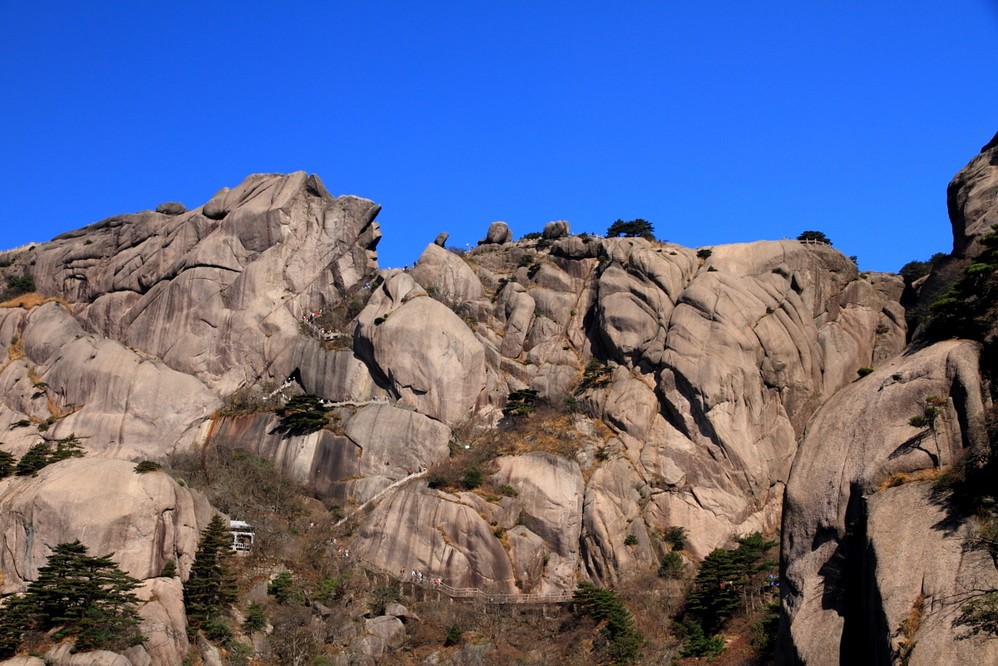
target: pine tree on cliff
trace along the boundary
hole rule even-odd
[[[228,564],[231,537],[221,515],[216,515],[210,522],[202,534],[189,578],[184,587],[184,601],[189,627],[195,631],[203,626],[206,622],[223,614],[226,608],[235,601],[235,583]]]
[[[39,569],[37,580],[31,582],[24,595],[6,601],[0,623],[0,654],[12,654],[26,633],[32,631],[45,632],[55,629],[55,638],[76,637],[76,649],[122,648],[143,642],[137,628],[139,618],[135,608],[137,599],[133,592],[141,583],[121,571],[108,555],[98,557],[88,556],[86,547],[76,541],[56,546],[46,565]]]

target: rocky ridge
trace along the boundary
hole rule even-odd
[[[49,467],[36,477],[0,480],[5,594],[20,589],[52,546],[71,537],[120,554],[123,567],[153,586],[174,585],[155,576],[172,552],[185,576],[194,538],[210,510],[192,492],[135,475],[123,460],[158,459],[191,447],[236,446],[263,456],[346,511],[375,499],[355,520],[351,551],[377,571],[424,571],[453,587],[511,594],[564,592],[583,579],[612,585],[653,569],[669,547],[663,535],[672,525],[688,529],[687,557],[701,557],[734,536],[784,527],[785,649],[803,663],[826,663],[829,638],[855,631],[857,600],[829,598],[829,562],[857,553],[852,526],[862,524],[880,565],[863,569],[883,593],[875,605],[884,621],[861,642],[887,656],[900,616],[910,608],[911,579],[885,563],[925,522],[899,520],[898,511],[931,504],[919,485],[874,492],[889,475],[949,466],[965,449],[981,446],[987,409],[975,343],[952,341],[908,353],[899,276],[859,272],[853,262],[827,245],[771,241],[693,249],[641,239],[570,236],[567,223],[554,223],[536,238],[514,241],[507,225],[495,222],[480,247],[462,254],[431,242],[411,271],[377,271],[378,206],[361,198],[332,196],[316,176],[255,175],[192,211],[176,206],[111,218],[34,247],[8,252],[6,274],[31,273],[41,294],[58,299],[37,306],[0,308],[0,338],[7,346],[0,374],[0,426],[6,449],[20,455],[39,440],[80,436],[90,457]],[[952,555],[965,525],[924,545],[949,573],[921,585],[930,608],[915,657],[940,655],[954,632],[933,605],[965,580],[988,580],[987,562]],[[259,402],[307,391],[328,402],[331,426],[303,436],[278,435],[273,411],[229,409],[240,391]],[[950,186],[951,209],[963,211],[953,226],[977,235],[993,207],[992,158],[978,158]],[[479,446],[490,432],[503,446],[484,468],[485,490],[432,487],[429,475],[464,447]],[[123,496],[85,522],[63,517],[63,470],[121,487]],[[931,397],[945,400],[942,417],[929,436],[906,422]],[[510,396],[523,390],[548,406],[530,417],[502,418]],[[176,629],[177,608],[143,611]],[[136,528],[142,515],[172,515],[171,521]],[[187,643],[169,642],[169,655],[183,654]]]

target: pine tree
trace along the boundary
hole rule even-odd
[[[0,450],[0,479],[5,478],[13,474],[16,468],[16,461],[13,455],[9,452]]]
[[[120,571],[109,555],[98,557],[88,555],[86,547],[77,541],[57,545],[45,566],[39,569],[38,578],[30,584],[23,596],[6,601],[0,628],[0,654],[11,654],[27,631],[54,631],[56,638],[75,637],[78,649],[115,648],[139,643],[143,640],[137,629],[139,619],[135,608],[137,598],[132,591],[140,585],[139,581]]]
[[[201,628],[206,622],[223,614],[225,608],[235,601],[235,585],[228,566],[229,549],[231,537],[221,515],[216,515],[210,522],[202,534],[190,575],[184,589],[184,600],[189,626],[194,630]]]
[[[280,418],[278,425],[273,429],[273,433],[295,436],[306,435],[320,430],[330,422],[326,407],[322,403],[321,399],[311,393],[292,397],[286,404],[274,411]]]
[[[652,223],[638,217],[637,219],[629,221],[617,220],[607,229],[607,237],[625,236],[628,237],[642,237],[650,240],[654,240],[653,229]]]
[[[83,457],[84,453],[78,437],[73,432],[67,437],[62,439],[56,440],[56,450],[48,456],[48,465],[57,462],[73,457]]]
[[[42,442],[31,447],[22,457],[19,461],[16,467],[16,474],[22,476],[33,475],[48,464],[50,451],[47,443]]]
[[[605,622],[601,633],[607,644],[607,654],[611,664],[627,664],[635,661],[643,643],[643,638],[637,630],[633,616],[619,600],[612,590],[601,588],[586,582],[581,582],[573,595],[577,613],[589,615],[599,622]]]

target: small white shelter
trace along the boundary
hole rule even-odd
[[[253,526],[247,522],[239,520],[229,520],[229,531],[232,537],[230,547],[230,551],[238,553],[249,553],[252,549],[254,541],[255,532]]]

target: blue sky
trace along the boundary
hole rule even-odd
[[[998,130],[998,1],[684,2],[93,2],[0,1],[0,248],[43,240],[108,216],[177,200],[192,208],[253,172],[316,171],[334,194],[357,194],[382,204],[381,266],[410,265],[439,231],[449,231],[452,245],[475,244],[492,220],[507,220],[516,235],[539,230],[549,220],[568,219],[574,231],[603,232],[616,218],[652,220],[658,237],[690,246],[793,237],[805,229],[821,230],[866,270],[896,271],[903,263],[952,248],[944,194],[948,181]]]

